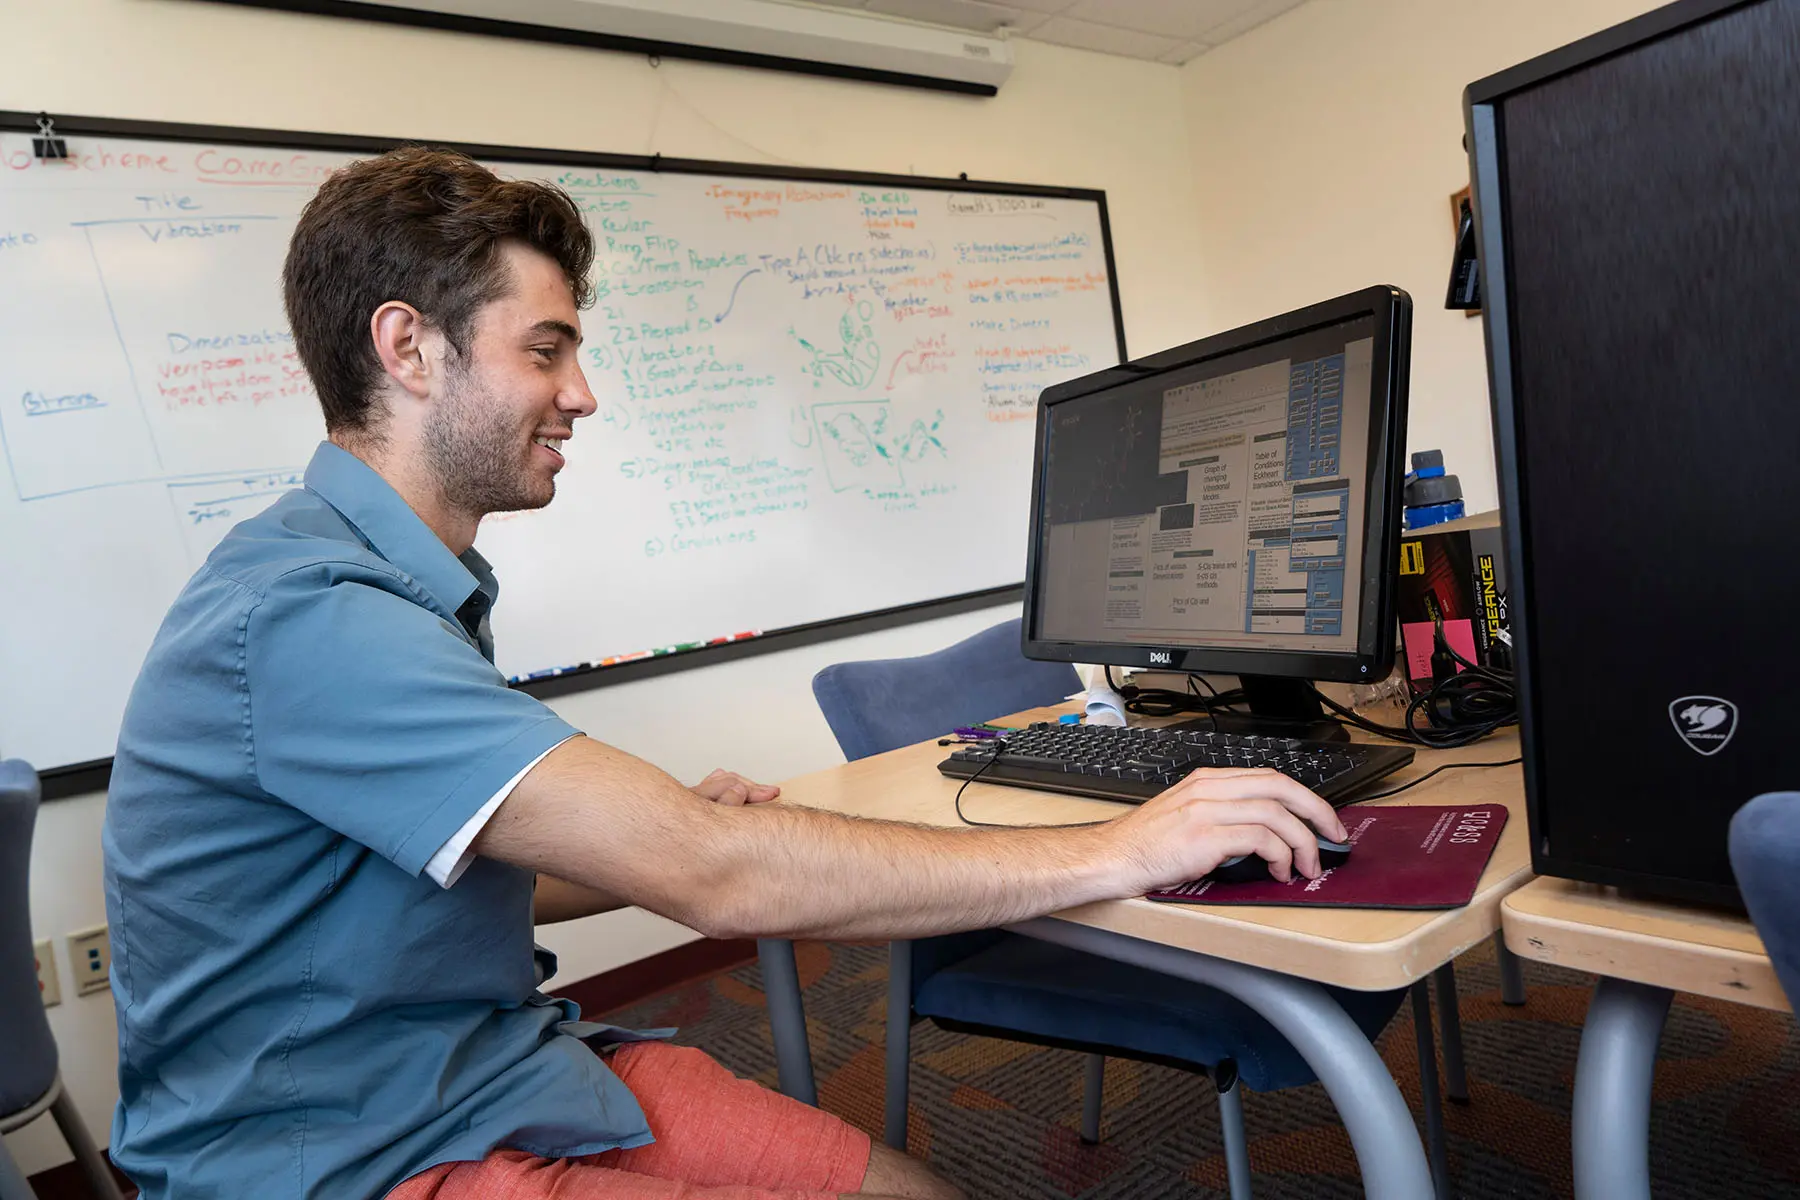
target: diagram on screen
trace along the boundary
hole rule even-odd
[[[840,492],[855,488],[906,486],[905,466],[948,457],[948,450],[938,435],[944,414],[939,408],[928,422],[920,417],[904,423],[894,417],[891,404],[874,400],[813,405],[812,416],[832,490]]]

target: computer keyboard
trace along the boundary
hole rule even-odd
[[[1269,767],[1291,776],[1337,806],[1352,802],[1354,791],[1412,762],[1414,751],[1407,747],[1239,735],[1189,728],[1148,728],[1038,723],[1004,737],[1005,747],[995,761],[992,743],[962,746],[938,765],[943,775],[968,779],[980,771],[980,782],[1047,790],[1138,804],[1156,795],[1200,767]]]

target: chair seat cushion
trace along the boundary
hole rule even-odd
[[[1005,935],[1002,940],[934,973],[917,986],[913,1010],[919,1015],[1013,1030],[1022,1034],[1177,1060],[1208,1070],[1227,1058],[1235,1060],[1245,1086],[1264,1092],[1313,1082],[1315,1074],[1284,1036],[1246,1005],[1218,989],[1019,935]],[[1405,996],[1405,990],[1373,993],[1327,988],[1370,1040],[1381,1032]]]

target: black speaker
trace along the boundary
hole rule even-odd
[[[1800,692],[1788,674],[1800,657],[1800,66],[1800,0],[1684,0],[1469,86],[1465,99],[1502,507],[1505,522],[1533,860],[1536,871],[1686,899],[1741,905],[1727,856],[1727,827],[1735,810],[1758,793],[1800,787]]]

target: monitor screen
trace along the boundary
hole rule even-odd
[[[1398,528],[1398,488],[1394,473],[1391,323],[1364,309],[1275,338],[1227,335],[1102,375],[1111,385],[1046,398],[1041,415],[1031,640],[1078,645],[1353,656],[1366,649],[1364,611],[1370,585],[1371,502]],[[1170,656],[1150,661],[1182,666]]]

